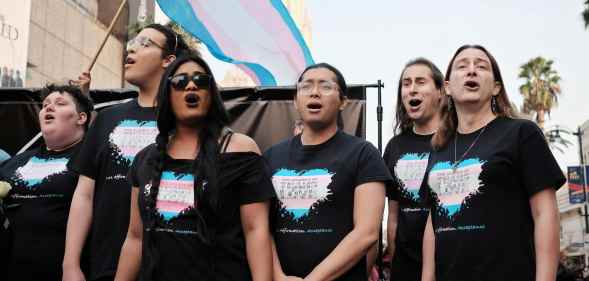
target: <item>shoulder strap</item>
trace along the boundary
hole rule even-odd
[[[222,150],[221,148],[221,153],[225,153],[227,149],[230,142],[232,136],[234,132],[231,129],[227,128],[223,130],[225,131],[225,132],[221,140]]]

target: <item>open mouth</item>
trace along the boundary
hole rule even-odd
[[[418,99],[412,99],[409,101],[409,105],[412,107],[416,107],[419,106],[422,102],[422,100]]]
[[[311,111],[318,111],[322,108],[322,104],[320,103],[313,102],[308,104],[307,103],[307,108]]]
[[[480,86],[478,82],[474,81],[466,81],[464,85],[465,87],[466,88],[470,90],[477,90],[479,87]]]
[[[199,103],[200,99],[200,98],[197,94],[193,93],[189,93],[184,96],[184,99],[188,107],[197,107]]]
[[[47,114],[46,116],[45,114],[44,120],[48,122],[53,120],[56,118],[51,114]]]
[[[128,57],[126,57],[125,62],[124,60],[125,65],[131,65],[135,63],[135,62],[132,58]]]

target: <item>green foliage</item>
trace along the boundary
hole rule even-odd
[[[520,67],[519,78],[524,79],[525,83],[519,87],[520,94],[524,97],[522,112],[528,114],[535,113],[537,122],[542,128],[544,121],[544,114],[550,115],[551,109],[557,106],[558,102],[558,95],[562,93],[559,83],[561,78],[556,71],[552,69],[553,61],[541,57],[537,57],[532,59]]]

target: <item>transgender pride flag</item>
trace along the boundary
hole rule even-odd
[[[253,79],[256,84],[264,86],[287,85],[294,83],[298,75],[305,67],[314,63],[309,50],[301,34],[283,3],[279,0],[157,0],[162,11],[171,19],[200,39],[214,56],[221,60],[235,64],[243,70]]]

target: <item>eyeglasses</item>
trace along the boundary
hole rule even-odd
[[[311,82],[299,82],[297,85],[297,92],[303,95],[308,96],[312,94],[315,87],[316,86],[317,86],[317,90],[321,95],[325,95],[326,96],[331,95],[337,92],[337,84],[333,82],[329,81],[322,81],[316,84]]]
[[[198,89],[203,89],[205,90],[210,88],[212,81],[212,77],[207,74],[198,73],[191,75],[184,73],[182,73],[168,78],[169,81],[172,87],[177,90],[184,90],[191,80],[194,83]]]
[[[155,46],[163,50],[165,48],[161,46],[148,37],[140,36],[141,37],[136,37],[128,41],[126,46],[126,50],[128,51],[132,49],[142,48],[146,48],[151,46]]]

